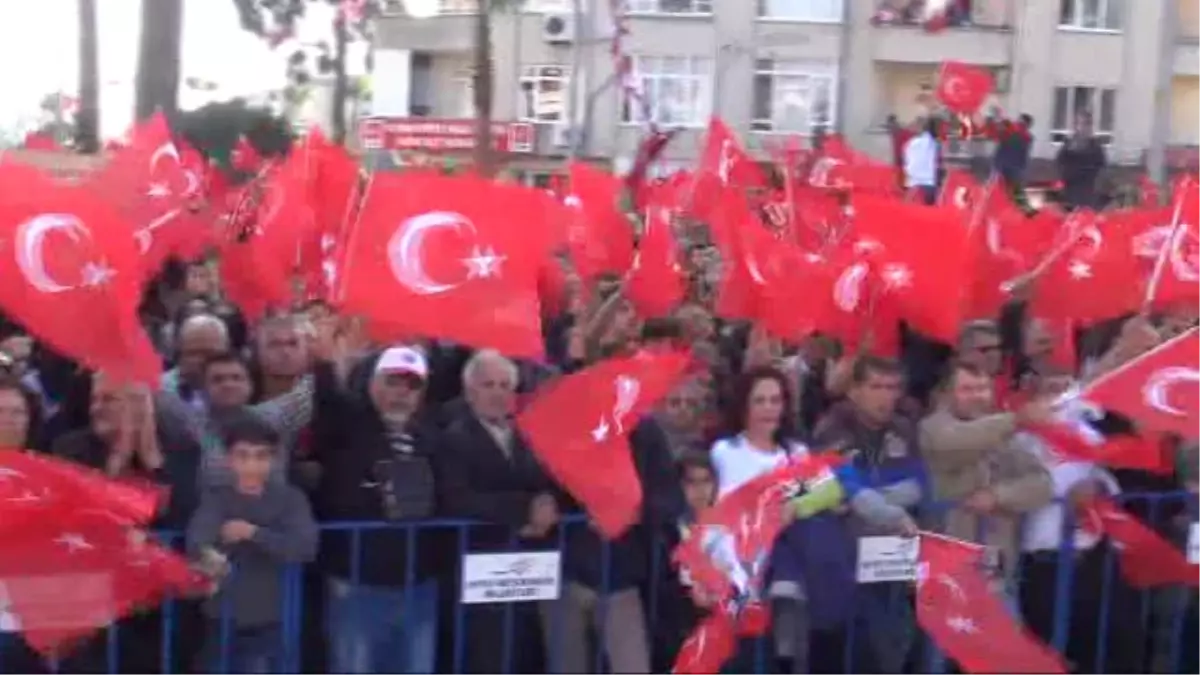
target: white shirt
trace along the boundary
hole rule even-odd
[[[937,153],[938,145],[933,136],[926,132],[913,137],[905,144],[903,152],[905,179],[906,187],[934,187],[937,183]]]
[[[742,485],[785,464],[790,454],[802,455],[807,453],[807,448],[801,444],[790,445],[790,452],[780,447],[767,451],[761,450],[750,445],[742,434],[735,437],[722,439],[714,444],[710,452],[710,457],[716,472],[718,487],[718,499],[735,490]]]
[[[1048,469],[1051,477],[1055,502],[1030,513],[1026,516],[1023,533],[1022,550],[1027,552],[1042,551],[1055,551],[1059,549],[1063,529],[1064,507],[1058,500],[1063,500],[1075,485],[1087,479],[1097,479],[1105,485],[1111,494],[1119,494],[1120,488],[1113,476],[1093,463],[1063,459],[1038,438],[1021,431],[1014,437],[1014,444],[1038,457]],[[1098,536],[1075,527],[1074,546],[1076,551],[1092,549],[1099,541]]]

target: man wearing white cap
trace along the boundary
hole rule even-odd
[[[314,444],[322,469],[322,482],[315,501],[323,520],[415,522],[435,517],[438,487],[433,468],[433,440],[420,415],[429,376],[428,360],[418,347],[398,346],[386,349],[376,360],[365,392],[346,392],[331,363],[317,364],[317,408],[313,426]],[[328,645],[331,671],[349,673],[389,672],[412,673],[435,671],[438,570],[450,568],[429,543],[430,530],[418,530],[411,539],[405,527],[365,530],[356,539],[344,531],[327,533],[321,558],[328,581]]]

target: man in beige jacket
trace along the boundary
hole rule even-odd
[[[1048,402],[1033,401],[1015,413],[995,413],[993,377],[974,365],[958,362],[952,365],[935,410],[921,421],[919,428],[920,447],[927,466],[936,501],[957,503],[954,507],[941,512],[941,531],[949,536],[984,544],[996,550],[1002,573],[1010,583],[1016,567],[1022,514],[1046,505],[1052,498],[1052,485],[1047,470],[1037,458],[1010,442],[1022,421],[1049,419]]]

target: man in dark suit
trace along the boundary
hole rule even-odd
[[[471,527],[466,553],[497,552],[555,547],[561,497],[540,467],[512,421],[519,375],[517,365],[492,350],[480,350],[470,357],[462,371],[465,405],[454,412],[446,427],[434,459],[439,482],[443,513],[452,517],[480,520],[488,524]],[[463,640],[444,670],[452,672],[544,672],[536,609],[529,603],[463,605],[455,610],[463,612]]]

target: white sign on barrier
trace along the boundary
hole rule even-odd
[[[1187,561],[1192,564],[1200,564],[1200,523],[1192,523],[1189,529],[1189,533],[1186,550],[1187,556]]]
[[[860,537],[858,544],[857,582],[862,583],[872,583],[902,581],[916,581],[919,549],[918,539],[894,536]]]
[[[462,568],[462,582],[460,600],[463,604],[504,603],[554,600],[559,596],[561,581],[561,555],[557,550],[536,552],[481,554],[469,554],[464,556]]]

